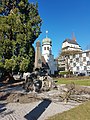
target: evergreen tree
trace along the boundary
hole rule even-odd
[[[36,4],[32,4],[27,1],[29,0],[1,0],[0,5],[0,42],[0,67],[5,69],[10,72],[15,71],[22,71],[20,72],[32,71],[32,70],[34,66],[34,55],[35,53],[33,45],[34,41],[37,39],[41,32],[40,28],[41,28],[42,21],[39,15],[38,10],[38,6],[36,2]]]

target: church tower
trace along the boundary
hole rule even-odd
[[[57,72],[57,63],[54,58],[54,55],[52,53],[52,43],[51,39],[47,37],[48,30],[47,32],[46,30],[46,39],[45,37],[42,41],[42,55],[44,58],[49,67],[49,72],[48,70],[49,74],[54,74],[55,72],[56,70]]]
[[[47,37],[48,31],[46,31],[46,39],[45,37],[42,41],[42,56],[44,56],[46,62],[48,62],[49,58],[49,55],[52,54],[52,43],[51,39]]]

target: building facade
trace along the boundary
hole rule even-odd
[[[83,75],[90,76],[90,50],[86,50],[88,51],[83,51],[83,52],[79,54],[71,55],[70,54],[68,62],[69,66],[69,69],[74,72],[73,73],[73,74],[80,75],[80,74]]]
[[[77,40],[73,40],[67,39],[62,43],[62,53],[64,53],[63,55],[61,54],[58,58],[58,69],[61,71],[71,71],[74,73],[72,74],[79,75],[84,75],[89,76],[90,74],[90,50],[84,51],[82,51],[81,47],[79,45],[76,41]]]

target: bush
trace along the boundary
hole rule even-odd
[[[69,76],[73,74],[72,71],[61,71],[60,70],[59,75],[64,77],[65,75],[68,76],[69,74]]]

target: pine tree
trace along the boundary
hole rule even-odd
[[[33,45],[34,41],[37,39],[41,32],[40,28],[41,28],[42,21],[39,15],[38,10],[38,6],[36,2],[36,4],[32,4],[27,1],[29,0],[1,0],[0,5],[0,67],[5,69],[10,72],[15,71],[25,72],[28,71],[32,71],[32,70],[34,66],[34,57],[35,51]]]

